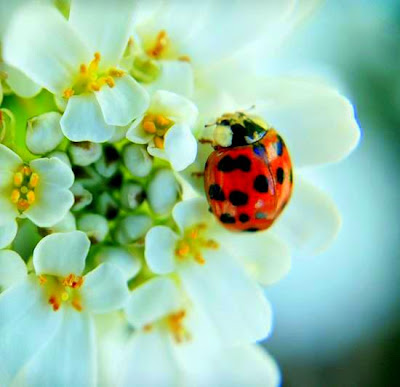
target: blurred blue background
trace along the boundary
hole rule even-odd
[[[301,25],[301,29],[283,48],[279,61],[279,71],[299,75],[318,75],[339,86],[339,90],[354,103],[363,133],[360,145],[353,154],[342,163],[321,168],[307,173],[308,177],[332,196],[342,213],[343,227],[334,245],[326,252],[316,257],[294,256],[292,270],[286,278],[266,291],[275,311],[275,330],[265,346],[277,359],[282,369],[284,386],[400,386],[400,133],[400,1],[328,0],[314,15]],[[282,68],[282,62],[287,63],[287,68]]]

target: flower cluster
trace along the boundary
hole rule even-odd
[[[267,338],[271,331],[271,309],[262,288],[277,281],[289,270],[291,250],[300,249],[314,254],[329,245],[340,227],[340,217],[331,199],[301,176],[303,168],[340,160],[353,149],[360,134],[350,103],[329,85],[290,77],[259,77],[253,70],[254,50],[269,49],[295,25],[303,11],[289,1],[252,3],[249,11],[245,2],[233,2],[227,10],[223,2],[148,2],[136,7],[134,1],[99,1],[71,0],[71,4],[46,1],[0,2],[0,93],[2,102],[0,113],[0,385],[110,385],[114,386],[149,385],[279,385],[280,375],[274,360],[254,343]],[[228,231],[209,210],[204,189],[204,166],[213,149],[208,142],[226,141],[226,133],[213,131],[213,125],[224,113],[245,112],[253,105],[251,114],[277,130],[285,141],[293,163],[294,190],[288,206],[270,229],[253,233]]]

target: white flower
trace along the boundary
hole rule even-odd
[[[196,121],[197,115],[197,109],[195,105],[185,98],[176,94],[166,91],[161,90],[154,93],[151,99],[150,105],[144,116],[134,122],[127,133],[127,138],[134,143],[143,144],[148,144],[147,150],[152,155],[169,161],[175,170],[180,171],[184,169],[194,161],[197,153],[197,142],[191,131]]]
[[[204,199],[198,198],[178,203],[171,214],[179,228],[178,234],[165,226],[155,226],[147,233],[145,243],[145,257],[148,265],[153,272],[159,274],[176,273],[182,282],[183,287],[196,307],[204,311],[209,317],[219,335],[228,343],[240,343],[253,342],[264,338],[269,334],[271,326],[271,314],[269,305],[254,278],[265,284],[274,282],[288,271],[290,264],[290,257],[286,248],[279,240],[268,235],[236,234],[234,238],[224,230],[207,210],[208,206]]]
[[[0,211],[1,215],[0,224],[2,226],[15,222],[16,217],[28,217],[32,222],[41,227],[49,227],[60,221],[66,214],[71,207],[74,200],[73,195],[69,190],[74,180],[74,176],[71,170],[66,164],[55,158],[47,159],[44,158],[31,161],[28,165],[23,163],[22,159],[16,154],[5,146],[0,144]]]
[[[2,339],[0,343],[0,384],[7,385],[14,383],[18,385],[69,385],[73,384],[89,386],[96,385],[96,345],[92,314],[105,313],[122,307],[128,294],[128,290],[122,272],[115,265],[104,264],[82,277],[90,242],[83,232],[75,231],[70,233],[54,234],[46,237],[40,241],[33,253],[33,265],[35,273],[24,277],[10,287],[0,295],[0,332]],[[13,263],[9,257],[5,267],[16,266],[15,257]]]
[[[170,386],[183,385],[187,386],[222,385],[251,385],[278,386],[280,378],[278,368],[273,360],[259,348],[249,346],[229,347],[220,342],[220,338],[213,329],[213,324],[190,301],[182,290],[177,281],[168,277],[159,277],[151,279],[138,287],[131,293],[125,308],[126,318],[135,330],[128,330],[125,321],[113,315],[114,323],[102,322],[104,332],[100,350],[102,379],[105,385],[122,386],[138,385],[149,386]]]
[[[145,111],[148,105],[148,94],[133,78],[117,67],[128,40],[132,7],[132,3],[128,1],[121,3],[117,8],[111,3],[103,1],[99,4],[82,0],[74,0],[71,4],[70,14],[68,22],[54,7],[42,5],[32,5],[23,7],[15,14],[4,39],[3,55],[6,62],[16,67],[36,82],[57,96],[62,96],[69,100],[61,121],[61,127],[65,136],[72,141],[84,141],[103,142],[109,140],[114,134],[117,126],[125,126]]]

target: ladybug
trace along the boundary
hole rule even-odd
[[[212,142],[214,150],[209,156],[205,165],[204,178],[205,191],[210,206],[210,210],[226,228],[232,231],[244,231],[253,232],[267,229],[277,219],[289,200],[292,192],[293,182],[292,165],[288,150],[281,136],[258,117],[248,115],[242,112],[223,114],[215,123],[214,138]]]

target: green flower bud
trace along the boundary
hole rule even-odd
[[[140,184],[132,182],[127,182],[122,186],[120,196],[121,203],[126,209],[133,210],[137,208],[144,201],[145,197],[145,192],[143,188]]]
[[[80,166],[87,166],[97,161],[101,157],[102,153],[102,147],[100,144],[87,141],[83,142],[71,142],[69,147],[69,151],[73,164]]]
[[[73,211],[79,211],[91,204],[93,197],[92,193],[83,187],[82,184],[78,183],[74,183],[74,184],[71,188],[72,193],[73,193],[75,198],[75,202],[72,208]]]
[[[153,163],[153,159],[148,153],[144,146],[136,144],[129,144],[124,147],[123,152],[123,160],[126,167],[130,172],[134,176],[140,177],[144,177],[148,175],[152,169]]]
[[[143,242],[143,239],[148,230],[153,226],[153,222],[150,216],[143,214],[138,215],[131,215],[127,216],[119,221],[115,229],[114,236],[115,240],[122,245],[137,242]]]
[[[77,226],[78,229],[86,233],[91,242],[94,244],[102,242],[106,237],[109,231],[108,223],[106,219],[102,216],[97,214],[84,214],[78,219]]]

